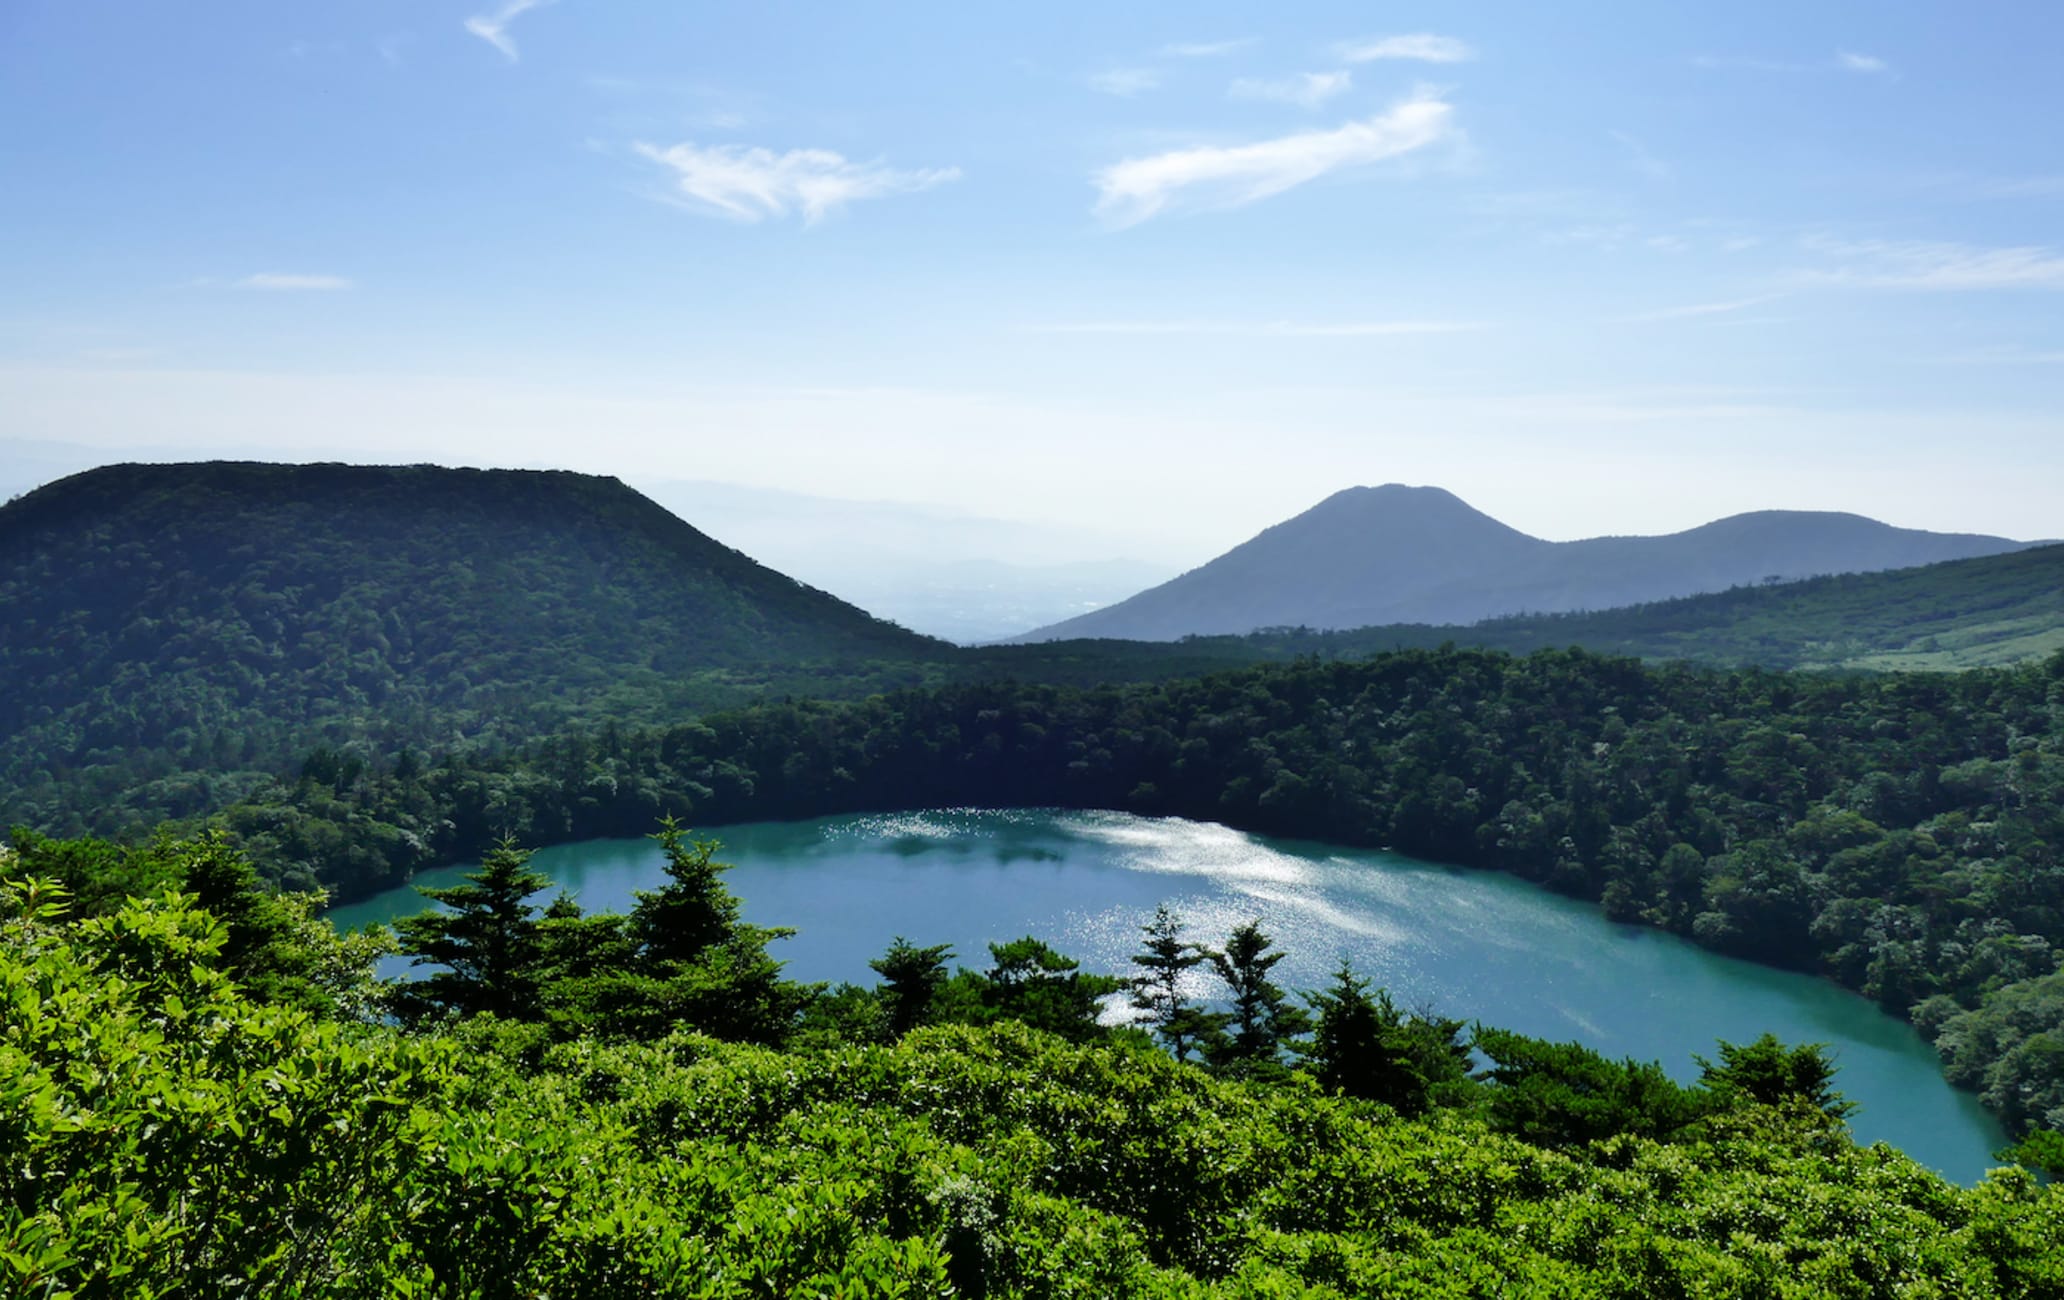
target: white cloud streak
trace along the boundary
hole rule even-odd
[[[1480,330],[1487,327],[1476,322],[1410,321],[1383,321],[1334,323],[1189,321],[1111,321],[1074,323],[1031,327],[1034,333],[1057,334],[1165,336],[1170,335],[1206,335],[1240,337],[1320,338],[1374,337],[1448,334]]]
[[[1784,73],[1805,73],[1838,70],[1866,74],[1890,74],[1894,71],[1889,63],[1878,57],[1850,51],[1837,51],[1833,57],[1824,61],[1800,61],[1747,56],[1705,54],[1692,57],[1690,61],[1694,66],[1708,69]]]
[[[1350,89],[1352,84],[1351,72],[1342,70],[1327,72],[1307,72],[1282,80],[1240,78],[1231,83],[1228,94],[1235,99],[1281,102],[1311,109],[1317,109],[1327,100]]]
[[[1806,247],[1838,263],[1802,273],[1811,282],[1882,288],[1945,291],[2032,288],[2064,289],[2064,254],[2045,246],[1983,247],[1948,242],[1808,239]]]
[[[509,0],[501,8],[489,14],[476,15],[466,19],[463,25],[466,31],[486,41],[513,63],[518,61],[521,54],[507,30],[515,18],[528,11],[552,2],[552,0]]]
[[[2064,365],[2064,350],[2040,350],[2018,347],[1992,347],[1936,358],[1939,363],[1958,365],[2020,365],[2043,366]]]
[[[633,146],[637,153],[671,171],[678,197],[695,211],[748,223],[800,213],[805,224],[813,224],[852,202],[923,190],[959,178],[958,168],[898,170],[879,162],[853,162],[830,150],[798,149],[779,153],[763,148],[732,145],[704,146],[686,142],[665,148],[642,143]]]
[[[1357,63],[1385,60],[1410,60],[1437,63],[1453,63],[1469,61],[1475,58],[1475,51],[1467,43],[1455,38],[1426,33],[1418,33],[1355,41],[1342,42],[1335,47],[1336,54],[1346,62]]]
[[[1109,224],[1120,227],[1140,223],[1182,203],[1214,207],[1241,206],[1285,191],[1337,170],[1376,163],[1413,152],[1453,135],[1450,106],[1439,99],[1425,97],[1409,100],[1373,117],[1325,130],[1313,130],[1240,146],[1200,146],[1120,161],[1097,172],[1093,179],[1100,193],[1095,212]]]
[[[1639,139],[1630,133],[1620,130],[1614,130],[1609,133],[1612,139],[1626,151],[1630,165],[1640,174],[1654,180],[1668,180],[1674,175],[1671,167],[1653,155]]]
[[[1129,97],[1159,88],[1161,81],[1160,74],[1152,69],[1140,68],[1116,68],[1092,75],[1088,80],[1090,86],[1103,93],[1121,97]]]
[[[1716,55],[1699,55],[1691,58],[1690,62],[1697,67],[1715,70],[1736,70],[1770,72],[1801,72],[1811,70],[1814,65],[1746,56]]]
[[[343,277],[324,274],[256,273],[236,281],[234,287],[246,290],[269,291],[338,291],[353,287],[352,281]]]
[[[1253,45],[1255,39],[1251,37],[1210,42],[1173,43],[1162,47],[1156,52],[1162,57],[1173,58],[1207,58],[1224,56]]]
[[[1620,318],[1623,322],[1642,323],[1701,318],[1728,314],[1776,300],[1784,295],[1772,294],[1741,299],[1688,305],[1651,311]]]
[[[2064,175],[2024,177],[1994,181],[1977,186],[1977,196],[1988,198],[2041,197],[2064,196]]]

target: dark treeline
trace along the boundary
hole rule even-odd
[[[1089,689],[991,683],[895,694],[847,704],[784,702],[661,729],[603,728],[488,761],[404,759],[381,769],[330,751],[310,756],[301,775],[219,818],[281,882],[358,895],[400,880],[417,867],[475,856],[504,835],[532,843],[639,834],[664,815],[699,824],[958,805],[1091,807],[1214,820],[1249,830],[1394,849],[1445,862],[1500,869],[1603,904],[1613,918],[1663,927],[1724,952],[1826,975],[1915,1020],[1943,1051],[1947,1069],[2017,1128],[2064,1119],[2064,719],[2064,660],[1960,675],[1846,679],[1666,666],[1559,651],[1529,657],[1450,650],[1250,669],[1194,680]]]
[[[1889,1148],[1852,1145],[1830,1063],[1815,1045],[1722,1043],[1695,1085],[1674,1084],[1659,1067],[1484,1027],[1403,1012],[1344,968],[1327,990],[1292,996],[1270,977],[1280,953],[1256,924],[1239,926],[1217,947],[1191,941],[1165,909],[1144,927],[1133,980],[1088,975],[1034,937],[991,946],[989,969],[947,972],[948,951],[899,940],[874,964],[880,983],[832,989],[785,980],[771,948],[792,933],[744,923],[711,851],[665,827],[666,881],[621,916],[535,902],[542,880],[510,844],[400,930],[399,948],[440,968],[417,984],[380,985],[371,966],[393,934],[336,935],[299,896],[271,894],[223,836],[121,845],[33,839],[0,852],[0,985],[10,1013],[0,1032],[0,1290],[21,1295],[928,1297],[1467,1295],[1515,1289],[1551,1295],[2055,1295],[2064,1192],[2010,1167],[1968,1190],[1948,1185]],[[2048,1132],[2002,1156],[2055,1174],[2064,1145]],[[1138,1026],[1098,1024],[1098,997],[1130,988]],[[1204,966],[1221,996],[1200,1002],[1183,976]]]

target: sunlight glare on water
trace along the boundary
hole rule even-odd
[[[1577,1039],[1611,1056],[1660,1061],[1680,1081],[1698,1077],[1693,1054],[1714,1055],[1716,1039],[1745,1042],[1768,1030],[1789,1042],[1827,1042],[1842,1070],[1838,1083],[1863,1108],[1852,1124],[1860,1140],[1888,1140],[1960,1180],[1975,1181],[2005,1137],[1972,1096],[1945,1084],[1933,1052],[1912,1029],[1829,982],[1720,957],[1670,935],[1608,922],[1597,908],[1496,873],[1437,866],[1390,853],[1252,836],[1217,825],[1107,813],[960,809],[716,827],[729,882],[753,923],[796,927],[799,935],[774,947],[795,979],[874,983],[868,963],[900,935],[920,944],[951,943],[960,963],[986,969],[988,944],[1035,934],[1094,971],[1131,975],[1142,927],[1162,903],[1181,914],[1193,941],[1218,945],[1235,926],[1257,919],[1285,955],[1272,977],[1294,992],[1321,989],[1344,960],[1406,1007],[1559,1040]],[[638,891],[663,884],[660,850],[649,839],[561,845],[538,852],[532,863],[589,910],[628,910]],[[425,906],[413,889],[400,889],[332,912],[340,925],[389,920]],[[1201,967],[1189,973],[1192,994],[1213,997],[1216,981]],[[426,872],[420,884],[455,884],[465,867]]]

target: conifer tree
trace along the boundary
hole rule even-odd
[[[1423,1015],[1409,1016],[1397,1007],[1386,989],[1373,990],[1343,960],[1328,991],[1302,995],[1317,1013],[1311,1042],[1296,1048],[1310,1062],[1321,1085],[1329,1091],[1386,1104],[1408,1116],[1422,1114],[1434,1105],[1443,1090],[1463,1085],[1467,1077],[1468,1049],[1459,1039],[1462,1022]]]
[[[1310,1029],[1310,1016],[1290,1002],[1288,992],[1268,978],[1270,972],[1287,954],[1276,950],[1256,919],[1238,927],[1229,935],[1224,951],[1207,950],[1206,956],[1229,991],[1230,1009],[1225,1032],[1205,1045],[1205,1057],[1215,1070],[1239,1077],[1272,1078],[1283,1075],[1282,1052],[1290,1040]]]
[[[1181,990],[1182,976],[1205,960],[1205,950],[1182,939],[1183,922],[1179,914],[1162,904],[1141,931],[1145,937],[1142,950],[1130,959],[1142,972],[1131,980],[1130,1006],[1140,1013],[1139,1022],[1155,1034],[1177,1060],[1184,1060],[1221,1030],[1226,1017],[1193,1004]]]
[[[484,856],[479,870],[466,874],[466,885],[418,891],[445,908],[396,921],[401,953],[413,957],[416,965],[434,964],[442,967],[421,980],[399,986],[394,994],[395,1009],[405,1020],[421,1020],[440,1015],[463,1017],[485,1012],[508,1018],[531,1018],[537,1011],[536,965],[538,956],[536,910],[527,900],[550,882],[527,865],[530,853],[505,840]]]
[[[1357,978],[1344,958],[1328,991],[1303,995],[1317,1014],[1311,1042],[1303,1051],[1323,1089],[1369,1100],[1383,1100],[1384,1083],[1405,1065],[1395,1045],[1386,1040],[1379,1003],[1369,996],[1367,981]]]
[[[984,1000],[991,1016],[1016,1020],[1036,1028],[1080,1042],[1099,1033],[1100,999],[1127,986],[1125,981],[1110,976],[1081,972],[1080,963],[1029,935],[1008,943],[988,945],[995,966],[987,973]]]
[[[955,955],[950,944],[918,947],[899,934],[882,956],[870,962],[870,966],[884,978],[876,993],[883,1010],[885,1032],[892,1041],[932,1019],[937,1002],[949,979],[945,965]]]
[[[1837,1067],[1827,1053],[1825,1044],[1809,1043],[1788,1049],[1774,1034],[1766,1033],[1746,1046],[1722,1040],[1718,1044],[1721,1060],[1717,1064],[1701,1056],[1694,1057],[1702,1069],[1701,1084],[1713,1091],[1763,1105],[1779,1105],[1790,1099],[1802,1100],[1836,1120],[1843,1120],[1857,1108],[1832,1086]]]
[[[614,913],[587,914],[570,895],[560,894],[545,910],[537,928],[537,977],[542,1013],[561,1033],[572,1035],[588,1029],[608,1029],[612,1024],[623,973],[631,969],[637,952],[627,933],[628,917]]]
[[[755,926],[743,920],[740,903],[720,878],[730,865],[715,861],[716,841],[690,841],[671,817],[656,835],[666,857],[667,884],[655,891],[639,891],[625,929],[637,953],[631,970],[619,980],[614,1003],[613,1028],[638,1036],[654,1036],[679,1024],[725,1039],[777,1044],[788,1034],[802,1009],[821,987],[781,979],[782,963],[766,952],[768,943],[794,935],[794,928]]]

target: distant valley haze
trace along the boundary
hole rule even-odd
[[[1122,530],[1080,529],[906,502],[853,500],[709,481],[624,478],[697,530],[769,567],[916,632],[963,644],[1092,637],[1161,640],[1295,626],[1338,629],[1409,623],[1464,625],[1503,615],[1607,609],[1768,581],[1902,568],[2017,549],[2035,543],[1984,534],[1940,534],[1832,511],[1754,511],[1657,536],[1608,536],[1557,542],[1528,535],[1489,516],[1444,487],[1391,484],[1345,488],[1215,555]],[[0,462],[0,502],[63,476],[68,459],[51,446],[12,444],[21,453]]]

